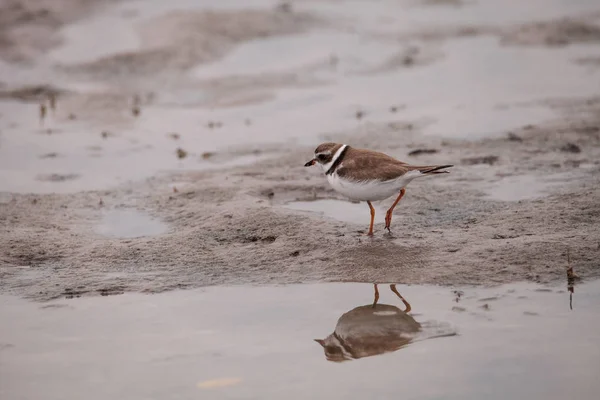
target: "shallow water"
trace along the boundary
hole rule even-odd
[[[95,126],[83,121],[56,122],[50,115],[43,128],[35,117],[39,107],[34,104],[22,104],[0,101],[0,107],[16,125],[12,126],[7,119],[0,119],[0,128],[6,128],[0,137],[0,191],[19,193],[66,193],[112,187],[143,179],[161,172],[188,170],[205,170],[249,164],[268,157],[267,153],[255,154],[249,149],[247,154],[229,154],[225,157],[202,157],[204,153],[214,150],[214,146],[207,146],[205,134],[195,134],[169,129],[169,121],[159,120],[155,129],[147,130],[136,127],[123,128],[110,125]],[[48,181],[41,178],[47,173],[69,176],[73,178],[59,181]],[[176,152],[179,147],[188,152],[185,158],[179,159]],[[204,124],[199,117],[188,122],[195,127]],[[181,134],[181,138],[175,141],[167,135],[173,132]],[[101,132],[108,132],[108,137],[103,137]]]
[[[592,95],[588,77],[573,60],[588,54],[594,46],[573,46],[562,49],[537,49],[501,46],[496,37],[481,37],[449,41],[445,44],[420,47],[416,57],[433,58],[426,65],[407,68],[400,65],[384,67],[390,58],[407,51],[407,47],[392,40],[364,37],[354,33],[336,34],[324,31],[309,34],[262,39],[242,44],[220,61],[199,66],[193,73],[196,78],[267,74],[277,72],[293,72],[299,75],[322,80],[328,84],[296,89],[279,89],[275,99],[239,108],[251,115],[264,115],[272,113],[279,103],[295,102],[298,106],[287,109],[277,108],[277,116],[261,123],[271,131],[295,138],[311,137],[311,132],[326,133],[357,127],[352,117],[357,109],[364,110],[369,121],[426,120],[431,122],[423,129],[425,134],[457,138],[479,138],[497,134],[529,124],[535,124],[553,117],[551,110],[536,104],[518,104],[568,93],[584,96]],[[390,114],[389,107],[403,105],[402,112],[396,115]],[[225,121],[233,110],[218,112]],[[332,55],[338,60],[335,66],[329,65]],[[565,80],[553,79],[559,72]]]
[[[515,176],[505,177],[500,180],[489,185],[486,190],[488,197],[496,200],[505,201],[515,201],[533,199],[544,197],[554,185],[550,182],[545,181],[539,177],[526,175],[522,176]]]
[[[366,202],[356,203],[347,201],[328,199],[311,201],[298,201],[287,203],[284,207],[290,209],[315,213],[341,221],[360,224],[361,223],[368,224],[370,220],[370,213],[369,208]],[[386,210],[375,204],[374,207],[376,210],[376,221],[382,220]]]
[[[128,238],[160,235],[168,230],[168,226],[159,220],[153,218],[149,215],[134,210],[119,209],[106,212],[101,221],[95,229],[98,234],[109,237]]]
[[[158,79],[123,84],[119,88],[109,81],[60,73],[54,66],[61,64],[70,65],[143,48],[138,31],[140,24],[174,10],[241,10],[247,8],[270,10],[274,3],[264,0],[223,2],[179,0],[166,3],[157,1],[126,1],[61,29],[63,43],[28,67],[0,63],[1,76],[10,77],[11,85],[48,83],[85,92],[154,90],[156,98],[134,122],[115,121],[102,124],[79,121],[55,121],[50,117],[42,129],[38,123],[38,105],[1,101],[0,190],[15,192],[66,192],[101,189],[149,177],[161,171],[211,168],[211,163],[199,157],[206,152],[226,152],[230,146],[261,146],[266,143],[315,145],[326,135],[357,130],[366,122],[424,121],[423,134],[459,138],[481,138],[556,117],[555,113],[538,102],[550,98],[596,95],[595,73],[576,63],[576,59],[597,54],[597,45],[572,45],[558,48],[501,46],[498,37],[445,38],[439,41],[399,40],[408,32],[495,23],[510,24],[584,12],[597,7],[592,0],[513,2],[500,10],[494,1],[465,2],[460,6],[429,6],[419,2],[378,1],[374,2],[347,1],[342,7],[336,2],[294,2],[294,8],[331,20],[328,27],[301,34],[265,38],[241,43],[220,59],[185,71],[173,71],[172,79],[188,82],[184,85],[169,85]],[[322,82],[309,87],[290,84],[250,87],[226,107],[214,106],[198,84],[206,80],[232,77],[275,77],[279,73],[288,73],[303,81]],[[39,173],[78,174],[76,179],[41,183]],[[410,49],[417,49],[415,64],[409,67],[398,61]],[[207,121],[220,121],[224,125],[217,131],[206,129]],[[179,146],[190,153],[183,161],[174,155]],[[167,136],[171,131],[182,135],[178,142]],[[364,111],[364,119],[356,121],[356,110]],[[101,131],[112,133],[108,138],[101,138]],[[398,112],[390,113],[390,106],[398,106]],[[44,158],[49,153],[59,154],[54,158]],[[244,163],[229,154],[232,162]]]
[[[397,350],[340,363],[326,360],[322,347],[314,341],[332,334],[339,318],[346,312],[373,302],[373,286],[368,284],[327,284],[268,287],[214,287],[201,290],[179,291],[153,295],[131,294],[35,303],[3,295],[0,304],[0,398],[9,399],[119,398],[136,399],[188,398],[235,399],[327,398],[488,399],[522,398],[533,399],[595,399],[600,388],[600,349],[598,345],[600,281],[576,285],[571,311],[566,287],[545,287],[523,283],[490,288],[417,286],[398,285],[398,290],[412,306],[412,317],[426,327],[428,335],[458,333],[454,336],[419,339]],[[379,305],[404,306],[386,285],[379,285]],[[354,332],[377,331],[377,322],[365,327],[359,320],[352,321]],[[382,349],[390,343],[380,334]]]

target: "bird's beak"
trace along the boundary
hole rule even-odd
[[[316,163],[316,159],[313,159],[311,160],[304,164],[306,165],[303,166],[308,167],[314,165]]]

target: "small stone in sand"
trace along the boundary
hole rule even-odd
[[[581,148],[577,145],[573,143],[568,143],[566,144],[560,148],[561,151],[566,152],[575,153],[579,153],[581,152]]]
[[[180,148],[179,147],[176,151],[177,156],[179,159],[183,159],[183,158],[187,157],[188,154],[187,151],[184,150]]]
[[[521,137],[512,132],[509,132],[508,135],[508,140],[511,141],[521,142],[524,140]]]
[[[50,158],[54,158],[58,157],[58,153],[54,152],[50,152],[50,153],[43,154],[39,156],[39,158],[44,159]]]
[[[47,112],[47,109],[45,104],[40,104],[40,121],[42,124],[44,120]]]
[[[50,174],[40,174],[35,178],[40,181],[51,182],[62,182],[70,180],[74,180],[80,176],[77,174],[62,174],[52,173]]]

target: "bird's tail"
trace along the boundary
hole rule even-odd
[[[448,168],[453,167],[453,165],[437,165],[432,166],[416,166],[413,168],[421,172],[421,174],[431,175],[436,174],[444,173],[448,173],[450,172],[444,169]]]

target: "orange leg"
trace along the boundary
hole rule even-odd
[[[378,289],[377,284],[374,284],[374,289],[375,291],[374,296],[374,300],[372,308],[373,307],[374,309],[378,301],[379,297],[379,293]]]
[[[404,195],[406,191],[405,188],[402,188],[399,195],[388,211],[386,212],[385,223],[386,223],[385,228],[391,233],[390,225],[391,226],[392,213],[394,209]]]
[[[395,284],[391,284],[390,287],[391,290],[401,299],[404,304],[406,308],[403,312],[407,313],[411,311],[411,307],[409,303],[403,298],[401,294],[397,291],[396,286]]]
[[[375,213],[375,210],[370,201],[367,201],[368,206],[369,204],[370,212],[371,216],[370,225],[369,231],[367,235],[372,236],[373,234],[373,229]]]

